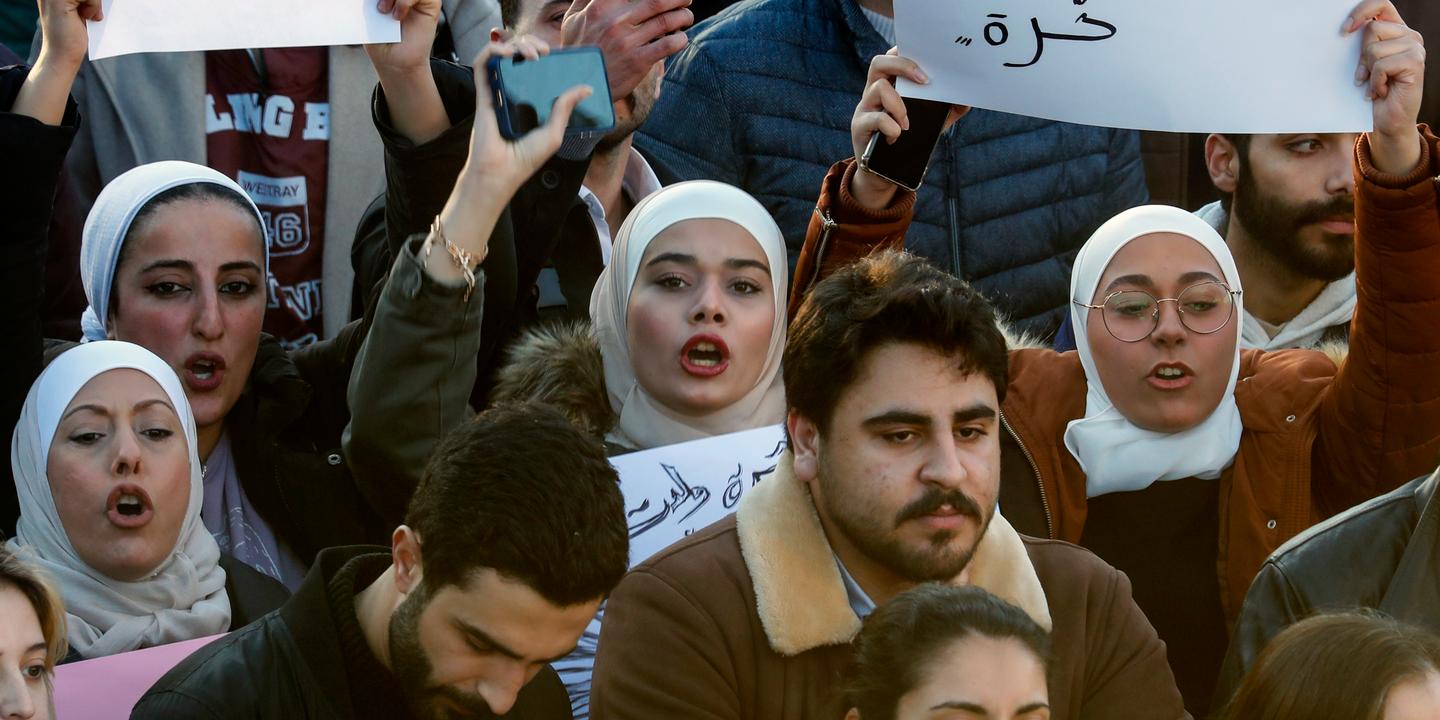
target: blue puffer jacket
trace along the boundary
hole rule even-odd
[[[853,0],[745,0],[691,30],[691,44],[669,63],[660,100],[640,133],[639,144],[685,179],[710,178],[746,188],[771,210],[790,243],[792,270],[824,175],[832,163],[852,155],[848,126],[863,88],[870,60],[889,49]],[[906,247],[979,286],[1020,329],[1051,336],[1062,319],[1074,254],[1096,227],[1115,214],[1147,200],[1137,134],[978,110],[967,115],[942,140],[921,191]]]

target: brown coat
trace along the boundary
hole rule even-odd
[[[1222,474],[1218,571],[1225,616],[1234,619],[1250,583],[1267,556],[1284,542],[1316,522],[1431,471],[1440,457],[1440,376],[1435,370],[1440,348],[1440,230],[1436,174],[1440,172],[1440,141],[1426,131],[1425,154],[1416,172],[1405,178],[1383,176],[1370,165],[1368,143],[1363,135],[1356,149],[1356,262],[1359,299],[1351,329],[1349,356],[1339,365],[1317,350],[1243,351],[1236,396],[1245,429],[1235,463]],[[1037,483],[1050,537],[1078,543],[1087,511],[1085,475],[1062,441],[1067,423],[1084,415],[1086,381],[1077,354],[1019,349],[1011,353],[1010,380],[1002,415],[1025,458],[1006,467],[1032,467],[1029,479],[1006,475],[1004,483]],[[852,160],[832,167],[799,259],[801,267],[834,267],[903,238],[905,220],[894,216],[909,198],[899,196],[889,211],[868,215],[847,193]],[[799,278],[793,299],[809,289]]]
[[[594,671],[591,709],[594,720],[678,718],[717,720],[840,720],[845,714],[839,695],[841,673],[850,656],[850,643],[862,624],[849,605],[836,561],[806,488],[792,473],[788,452],[775,474],[748,491],[734,515],[670,547],[633,569],[609,599]],[[1170,720],[1187,717],[1165,657],[1165,647],[1131,599],[1128,579],[1090,553],[1067,543],[1021,537],[997,514],[966,571],[972,583],[1014,603],[1053,632],[1056,659],[1051,677],[1050,700],[1056,720]]]

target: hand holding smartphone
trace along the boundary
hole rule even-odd
[[[895,47],[888,52],[872,59],[867,75],[866,88],[856,108],[851,124],[851,140],[857,163],[865,171],[856,175],[850,187],[856,200],[866,207],[881,208],[889,204],[899,187],[915,192],[922,184],[940,135],[967,113],[968,107],[934,101],[901,97],[895,85],[895,78],[904,77],[921,85],[929,83],[929,78],[914,61],[899,55]]]
[[[910,98],[902,98],[910,126],[893,142],[888,142],[882,133],[875,131],[859,160],[861,167],[897,185],[913,192],[922,184],[952,105],[943,102]]]
[[[588,85],[595,91],[576,106],[567,126],[567,134],[574,132],[602,133],[614,128],[615,121],[603,56],[598,48],[592,47],[561,48],[533,60],[517,56],[493,56],[485,63],[500,133],[505,139],[518,139],[547,121],[557,98],[569,88],[579,85]]]

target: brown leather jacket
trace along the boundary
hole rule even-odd
[[[1432,470],[1440,454],[1440,375],[1434,371],[1440,352],[1440,227],[1436,175],[1440,173],[1440,140],[1423,128],[1426,140],[1421,165],[1408,177],[1385,176],[1372,167],[1365,135],[1356,145],[1356,266],[1359,298],[1351,330],[1349,357],[1338,366],[1323,353],[1309,350],[1243,351],[1236,396],[1245,429],[1235,461],[1222,475],[1218,573],[1226,619],[1235,619],[1250,583],[1269,554],[1287,540],[1319,521]],[[1002,497],[1036,497],[1044,524],[1036,529],[1019,520],[1025,509],[1005,505],[1018,530],[1078,543],[1087,513],[1084,473],[1063,444],[1065,425],[1084,414],[1086,383],[1077,354],[1031,349],[1011,351],[1010,381],[1002,412],[1006,430]],[[827,177],[799,259],[791,306],[793,315],[819,269],[830,270],[883,247],[900,247],[914,195],[902,192],[884,213],[869,213],[849,195],[853,160],[837,163]]]

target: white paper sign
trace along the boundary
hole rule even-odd
[[[169,52],[253,48],[344,45],[398,42],[401,37],[399,21],[377,12],[377,0],[102,0],[104,21],[89,23],[89,58],[95,59],[140,52]]]
[[[620,477],[630,535],[630,560],[632,567],[677,541],[733,513],[745,492],[773,472],[786,446],[783,426],[778,425],[623,455],[611,460]],[[591,676],[604,608],[585,631],[574,654],[553,664],[567,688],[576,720],[588,719]]]
[[[1372,129],[1371,105],[1354,81],[1363,32],[1342,38],[1340,30],[1355,0],[895,0],[896,33],[901,54],[918,62],[930,77],[928,86],[900,81],[901,94],[1037,117],[1097,126],[1203,133],[1357,132]]]

